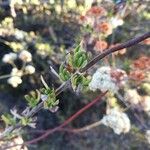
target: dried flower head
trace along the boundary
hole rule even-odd
[[[129,75],[130,78],[134,80],[139,82],[145,79],[145,75],[143,71],[139,70],[133,70],[135,71],[131,71]]]
[[[112,33],[112,28],[111,24],[110,24],[106,22],[101,22],[101,23],[97,25],[97,27],[98,31],[99,31],[107,35],[113,34]]]
[[[124,85],[127,78],[127,75],[125,71],[120,69],[112,69],[111,72],[111,76],[113,80],[117,85],[118,83],[118,86],[120,86]]]
[[[87,17],[84,15],[80,15],[82,16],[79,16],[79,20],[82,24],[83,23],[87,20]]]
[[[106,15],[106,10],[102,7],[96,6],[94,6],[90,8],[86,13],[87,16],[94,17],[100,17]]]
[[[101,52],[108,47],[108,45],[106,41],[99,40],[98,42],[97,40],[94,48],[96,51],[100,51]]]
[[[133,67],[137,69],[141,69],[145,70],[146,69],[150,69],[150,58],[147,56],[141,56],[140,58],[136,59],[133,63]]]

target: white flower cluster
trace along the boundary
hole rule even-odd
[[[117,86],[116,85],[112,80],[110,73],[111,70],[110,67],[102,67],[98,69],[94,74],[90,83],[89,84],[89,89],[93,91],[97,91],[95,90],[100,89],[102,91],[111,90],[109,91],[114,91],[118,90]]]
[[[17,68],[13,68],[11,74],[10,73],[11,77],[7,80],[8,83],[14,87],[17,87],[20,83],[21,85],[22,81],[21,77],[23,74],[22,70],[18,70]]]
[[[18,70],[17,68],[13,68],[10,75],[11,76],[7,81],[8,83],[14,87],[17,87],[20,83],[21,85],[22,81],[21,77],[25,74],[33,74],[35,72],[35,68],[31,65],[27,65],[27,67],[26,65],[24,70]]]
[[[136,89],[128,89],[126,92],[124,97],[125,101],[126,101],[134,105],[137,105],[141,100],[141,98],[139,94],[138,94]]]
[[[17,136],[14,138],[11,139],[13,140],[1,140],[0,142],[0,146],[1,150],[6,148],[7,147],[11,147],[7,150],[27,150],[29,149],[25,146],[20,145],[24,143],[24,142],[21,136]],[[17,146],[14,146],[15,145]]]
[[[6,54],[5,54],[2,59],[3,62],[6,63],[10,63],[10,64],[17,58],[17,54],[15,53],[11,53],[13,52]]]
[[[150,96],[143,96],[141,101],[141,105],[144,111],[146,112],[150,112]]]
[[[21,51],[21,53],[19,55],[19,57],[22,61],[27,62],[31,62],[32,61],[32,57],[31,53],[25,50]]]
[[[32,57],[31,53],[25,50],[24,50],[22,51],[21,51],[18,57],[24,62],[31,62],[32,61]],[[17,60],[17,55],[18,54],[14,53],[10,52],[12,53],[5,54],[2,59],[3,62],[6,63],[10,63],[11,64],[16,58]]]
[[[34,67],[31,65],[27,65],[25,68],[25,73],[28,74],[33,74],[35,71],[35,67]]]
[[[21,78],[23,75],[32,74],[35,72],[35,68],[31,65],[27,65],[29,64],[25,65],[24,68],[23,66],[21,70],[18,70],[16,67],[12,69],[11,73],[10,74],[11,77],[7,80],[8,83],[14,87],[16,87],[20,84],[22,83],[22,79]],[[19,58],[26,64],[27,63],[32,61],[32,57],[31,53],[25,50],[21,51],[18,57]],[[7,53],[9,54],[5,54],[2,59],[2,60],[4,63],[8,63],[14,65],[15,65],[14,62],[15,59],[17,59],[17,54],[15,53]]]
[[[145,136],[149,144],[150,144],[150,130],[147,130]]]
[[[128,89],[125,94],[124,99],[128,102],[134,106],[135,106],[141,110],[142,110],[148,113],[150,112],[150,96],[140,96],[137,91],[136,89]]]
[[[110,24],[111,23],[113,28],[118,28],[116,27],[120,26],[124,24],[124,21],[120,18],[116,17],[112,17],[110,20]]]
[[[105,116],[103,117],[101,121],[102,123],[103,124],[109,127],[111,127],[116,134],[126,133],[129,132],[129,131],[131,127],[130,120],[127,115],[127,114],[124,113],[119,111],[117,108],[112,108],[114,109],[110,109],[109,113]]]

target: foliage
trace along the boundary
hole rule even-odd
[[[101,105],[97,106],[101,113],[96,113],[94,108],[90,110],[97,118],[86,116],[87,121],[76,121],[71,127],[86,125],[90,121],[97,119],[99,123],[111,128],[117,134],[134,132],[135,135],[141,130],[145,130],[145,138],[149,141],[149,124],[150,102],[149,87],[150,78],[149,74],[150,70],[149,48],[150,40],[149,36],[139,42],[131,44],[132,46],[138,43],[138,45],[131,48],[127,46],[114,52],[109,52],[109,50],[114,49],[120,46],[122,42],[126,41],[137,34],[141,35],[149,30],[148,24],[149,14],[147,10],[147,2],[126,0],[128,1],[93,1],[83,0],[85,1],[66,0],[47,1],[37,0],[25,1],[19,0],[6,2],[6,6],[9,6],[9,11],[1,1],[0,16],[0,46],[1,50],[0,57],[0,87],[1,91],[17,95],[15,104],[21,103],[23,107],[19,108],[10,109],[10,114],[2,115],[1,119],[5,124],[4,132],[0,133],[0,138],[5,138],[10,134],[10,139],[14,136],[22,134],[23,128],[28,126],[39,129],[40,123],[37,119],[37,114],[42,109],[41,115],[38,119],[42,118],[46,120],[45,114],[52,115],[51,119],[51,125],[56,126],[56,122],[52,121],[57,111],[57,120],[66,120],[57,128],[47,130],[46,136],[56,131],[63,130],[63,127],[72,121],[75,115],[67,120],[64,119],[75,111],[79,114],[86,108],[90,108],[94,103],[93,101],[77,111],[82,105],[88,102],[90,97],[95,97],[98,92],[102,93],[107,91],[107,94],[102,98],[105,102],[105,106]],[[84,131],[84,128],[72,130],[71,132]],[[49,124],[44,124],[42,130],[45,128],[50,128]],[[131,123],[135,125],[137,130],[132,129]],[[32,144],[36,138],[28,142]],[[23,100],[24,94],[27,104]],[[100,56],[100,60],[94,61]],[[86,130],[92,126],[88,125]],[[138,126],[135,120],[139,121]],[[87,102],[84,97],[88,97]],[[141,120],[144,120],[143,125]],[[141,137],[144,137],[143,133]]]

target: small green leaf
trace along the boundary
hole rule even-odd
[[[20,121],[23,126],[27,126],[32,120],[31,118],[23,117],[22,117]]]
[[[71,74],[66,68],[65,69],[63,65],[60,65],[59,72],[60,79],[63,81],[67,81],[71,76]]]
[[[75,51],[74,49],[75,53],[80,51],[81,45],[80,47],[80,43],[75,49]]]
[[[4,113],[1,117],[1,118],[4,122],[6,125],[15,125],[16,123],[16,119],[12,118],[14,117],[9,114],[5,114],[4,116]]]
[[[32,108],[33,108],[39,103],[40,99],[40,93],[37,89],[35,93],[35,90],[34,92],[30,92],[30,94],[29,95],[25,95],[25,98],[28,103],[28,106]]]

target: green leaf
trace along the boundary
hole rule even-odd
[[[71,74],[66,68],[65,69],[63,65],[60,65],[59,72],[60,79],[63,81],[67,81],[71,76]]]
[[[16,123],[16,119],[14,119],[12,115],[8,114],[3,115],[5,114],[3,114],[1,117],[1,118],[4,122],[6,125],[15,125]]]
[[[22,117],[20,121],[23,126],[27,126],[32,120],[31,118],[23,117],[23,119]]]
[[[56,90],[52,89],[48,88],[50,89],[42,90],[43,91],[42,95],[43,94],[47,96],[47,98],[44,102],[44,107],[45,109],[49,109],[53,107],[58,105],[59,101],[59,100],[56,99],[56,96],[55,91]]]
[[[79,52],[81,47],[80,44],[75,48],[74,52],[75,50],[75,53]]]
[[[40,93],[37,89],[35,93],[35,91],[31,92],[30,93],[29,95],[25,95],[25,98],[28,103],[28,106],[32,108],[33,108],[39,103],[40,99]]]

